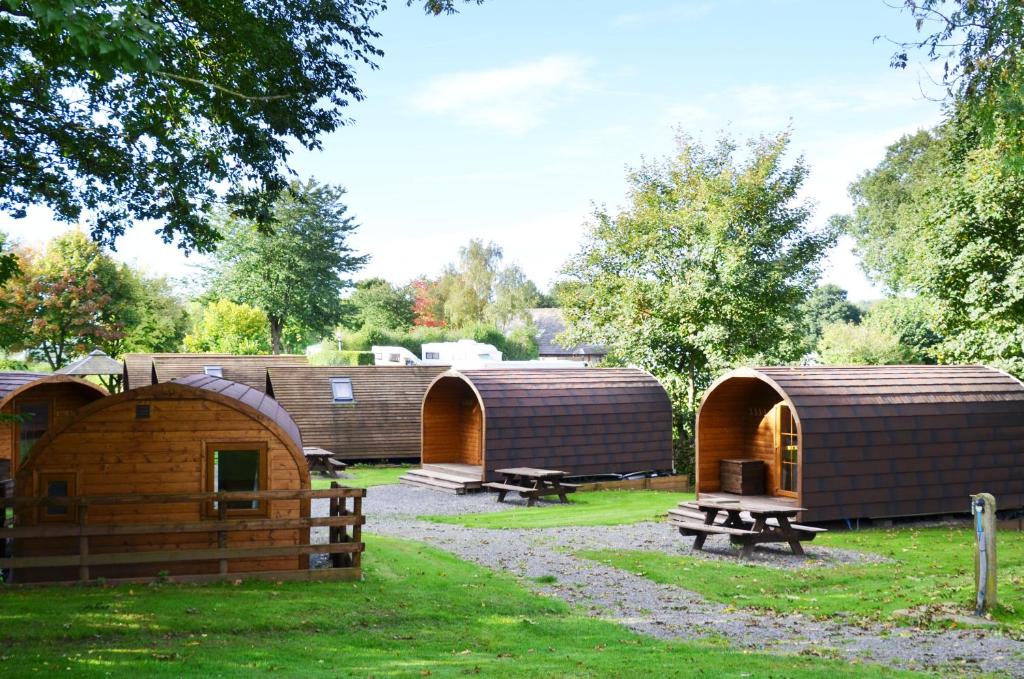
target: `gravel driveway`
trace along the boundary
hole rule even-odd
[[[734,609],[678,587],[658,584],[641,576],[573,556],[574,551],[584,549],[635,549],[689,555],[692,538],[683,538],[666,524],[653,522],[619,526],[573,527],[520,530],[492,530],[420,521],[414,517],[425,514],[459,514],[484,511],[506,511],[515,505],[498,504],[491,494],[456,496],[408,486],[380,486],[369,489],[364,505],[368,532],[422,541],[469,561],[522,578],[527,587],[564,600],[593,616],[618,622],[638,632],[669,640],[727,638],[733,646],[753,650],[844,658],[912,669],[930,669],[952,674],[999,672],[1024,678],[1024,643],[1009,639],[992,629],[933,631],[815,620],[797,614],[783,615]],[[844,563],[874,558],[855,552],[820,547],[805,544],[810,559],[801,559],[781,550],[755,550],[757,564],[779,568],[840,567]],[[706,542],[707,559],[736,559],[726,536]],[[326,513],[326,501],[313,510]],[[544,577],[543,585],[533,579]]]

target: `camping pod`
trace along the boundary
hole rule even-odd
[[[73,376],[22,372],[1,372],[0,377],[0,414],[11,417],[0,422],[0,481],[13,477],[21,462],[25,460],[35,444],[50,428],[59,427],[74,417],[79,408],[107,395],[107,391],[98,385]]]
[[[986,491],[996,496],[1000,510],[1024,507],[1024,384],[1005,373],[983,366],[910,366],[778,367],[734,370],[718,379],[706,392],[698,412],[696,426],[696,486],[699,496],[721,495],[729,479],[722,477],[723,460],[754,460],[763,473],[763,493],[805,508],[805,522],[969,512],[969,495]]]
[[[134,389],[90,403],[74,419],[48,432],[34,447],[15,477],[17,497],[71,496],[85,498],[118,496],[130,498],[131,504],[89,504],[87,517],[76,515],[80,507],[19,507],[15,523],[28,531],[41,524],[64,525],[79,522],[106,528],[136,524],[164,526],[160,533],[98,535],[89,539],[89,554],[198,550],[222,547],[257,548],[302,545],[308,538],[308,529],[238,530],[227,534],[226,544],[218,544],[218,532],[204,529],[200,524],[221,519],[297,519],[309,516],[309,499],[280,499],[217,503],[196,501],[139,503],[139,497],[221,491],[302,490],[311,486],[298,428],[292,418],[273,398],[249,386],[209,376],[195,375],[171,382]],[[218,561],[176,561],[95,567],[90,577],[126,578],[217,573]],[[78,555],[78,538],[13,539],[13,557]],[[308,556],[230,559],[230,573],[304,569],[308,566]],[[52,568],[15,569],[15,582],[77,579],[74,573]],[[181,526],[181,531],[165,530],[170,523]]]
[[[467,471],[483,480],[498,480],[495,470],[514,466],[562,470],[573,476],[672,470],[672,415],[668,395],[656,379],[642,370],[628,368],[554,369],[494,369],[447,371],[433,381],[423,399],[421,463],[425,467]]]
[[[426,388],[447,368],[435,366],[272,366],[267,370],[268,392],[290,412],[300,428],[305,445],[329,450],[338,459],[416,458],[420,452],[421,407]]]

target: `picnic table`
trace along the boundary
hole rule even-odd
[[[532,507],[540,496],[557,495],[562,503],[568,502],[566,494],[577,490],[578,486],[574,484],[566,484],[563,480],[568,472],[524,467],[496,469],[495,473],[500,474],[504,479],[500,482],[494,482],[484,483],[483,486],[498,491],[497,502],[503,502],[508,492],[518,492],[520,496],[527,498],[527,506]]]
[[[701,550],[708,535],[723,534],[730,536],[731,543],[742,545],[741,558],[749,558],[757,544],[787,542],[795,555],[805,555],[800,542],[811,540],[826,529],[796,524],[791,521],[806,508],[764,499],[750,500],[736,500],[715,498],[680,504],[680,509],[669,512],[669,522],[678,528],[682,535],[695,536],[693,549]]]
[[[318,472],[331,478],[338,478],[338,472],[344,471],[347,466],[344,462],[334,459],[333,453],[324,449],[316,447],[307,447],[302,449],[311,473]]]

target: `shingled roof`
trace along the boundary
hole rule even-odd
[[[558,308],[534,308],[528,310],[534,324],[538,330],[537,336],[539,355],[545,357],[563,356],[568,357],[586,355],[606,356],[607,351],[603,346],[595,344],[581,344],[567,347],[557,343],[556,338],[567,329],[562,310]],[[509,324],[508,331],[522,326],[522,321],[514,321]]]
[[[184,376],[203,373],[207,366],[219,366],[222,370],[222,377],[262,391],[266,390],[266,370],[273,366],[307,366],[308,362],[305,356],[285,354],[279,355],[240,355],[209,353],[157,353],[153,354],[129,354],[125,356],[127,388],[134,388],[170,381]]]
[[[214,392],[241,402],[263,414],[277,424],[296,444],[301,451],[302,440],[298,426],[292,417],[276,400],[259,389],[240,383],[203,374],[194,374],[171,380],[175,383]]]
[[[0,372],[0,402],[6,400],[8,395],[27,385],[50,376],[51,375],[43,373],[21,372]]]

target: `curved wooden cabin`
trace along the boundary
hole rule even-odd
[[[446,368],[434,366],[286,366],[267,369],[268,393],[278,400],[292,415],[300,428],[305,445],[331,451],[337,459],[351,459],[417,457],[420,452],[421,406],[427,387]]]
[[[143,387],[101,399],[83,408],[75,419],[49,432],[34,448],[16,475],[17,497],[63,496],[85,497],[196,493],[219,491],[288,490],[309,489],[310,481],[298,428],[288,413],[272,397],[245,385],[204,375],[195,375],[173,382]],[[89,505],[86,525],[161,524],[193,524],[221,519],[293,519],[309,516],[309,499],[226,502],[223,518],[213,502]],[[91,537],[89,554],[218,548],[217,532],[189,532]],[[155,563],[94,567],[91,578],[152,577],[164,572],[173,575],[217,573],[218,561],[178,563]],[[223,547],[267,547],[306,544],[301,529],[231,531]],[[78,554],[77,538],[14,539],[13,557]],[[76,508],[34,507],[17,509],[18,527],[79,522]],[[275,571],[308,568],[308,555],[262,559],[231,559],[229,572]],[[75,579],[75,573],[53,568],[15,569],[15,581]]]
[[[979,366],[914,366],[780,367],[735,370],[721,377],[707,391],[697,415],[697,491],[702,495],[721,494],[720,463],[722,459],[751,458],[764,461],[766,493],[805,507],[804,521],[817,521],[968,512],[970,493],[989,492],[996,495],[1000,510],[1024,507],[1024,384],[1001,371]]]
[[[624,368],[590,369],[502,369],[447,371],[432,382],[423,399],[422,449],[421,460],[424,466],[442,464],[478,466],[484,480],[496,479],[495,468],[530,467],[563,470],[574,476],[672,469],[672,412],[667,394],[655,378],[641,370]]]
[[[19,416],[20,420],[12,422],[0,422],[0,481],[13,477],[22,461],[26,458],[34,445],[51,428],[59,427],[72,419],[80,408],[107,395],[107,391],[98,385],[68,375],[41,374],[25,372],[1,372],[0,377],[0,414]]]

